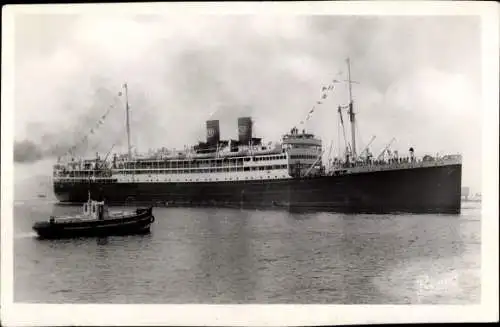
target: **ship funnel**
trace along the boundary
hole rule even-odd
[[[207,143],[210,145],[216,145],[220,140],[220,136],[219,121],[217,120],[210,120],[206,122],[207,139]]]
[[[251,117],[242,117],[238,118],[238,139],[240,144],[249,144],[252,138],[252,122]]]

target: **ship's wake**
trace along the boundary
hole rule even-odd
[[[24,206],[43,205],[51,205],[60,203],[56,200],[50,199],[45,199],[31,198],[33,199],[14,200],[13,204],[17,207],[18,206]]]
[[[37,236],[38,235],[34,232],[20,232],[22,233],[18,233],[14,234],[14,239],[19,239],[36,238]]]

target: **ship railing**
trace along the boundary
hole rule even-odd
[[[90,169],[86,170],[56,170],[52,173],[54,177],[69,178],[93,178],[91,177],[98,178],[111,178],[113,173],[111,169],[105,169],[95,170]]]
[[[60,182],[71,183],[90,183],[94,182],[111,183],[117,181],[116,177],[96,177],[92,176],[91,178],[85,177],[55,177],[53,178],[53,182],[57,182],[62,183]]]
[[[112,164],[104,163],[100,163],[98,167],[95,166],[95,164],[73,163],[68,163],[66,164],[62,164],[54,165],[53,168],[54,171],[79,171],[90,170],[103,171],[108,170],[111,168]]]
[[[112,167],[100,168],[87,168],[83,167],[85,168],[66,169],[68,168],[58,169],[53,169],[53,171],[59,174],[71,174],[80,173],[86,174],[84,173],[91,174],[99,175],[106,174],[111,174],[112,170]]]
[[[378,170],[387,169],[407,168],[436,166],[448,164],[457,164],[461,163],[462,157],[459,155],[445,155],[447,156],[437,157],[425,156],[412,159],[408,157],[388,160],[373,160],[353,163],[337,162],[332,162],[332,170],[339,170],[348,168],[351,171],[370,169]]]

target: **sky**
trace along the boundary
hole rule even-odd
[[[394,136],[393,149],[403,155],[413,146],[417,155],[431,154],[460,153],[464,156],[463,185],[479,191],[481,187],[481,28],[479,16],[350,16],[196,15],[118,15],[20,14],[15,17],[15,151],[18,161],[54,160],[52,156],[63,153],[85,136],[110,106],[114,105],[103,124],[79,150],[90,155],[97,151],[104,156],[110,149],[126,151],[125,116],[123,97],[117,97],[124,82],[128,83],[131,114],[131,137],[133,146],[141,151],[159,147],[180,148],[206,140],[205,120],[220,119],[222,139],[237,138],[237,117],[250,115],[254,121],[254,136],[275,142],[293,127],[304,128],[321,138],[327,151],[332,141],[335,154],[342,141],[336,107],[348,101],[346,84],[338,84],[327,100],[317,107],[305,126],[298,124],[321,97],[321,88],[332,80],[346,78],[346,57],[351,59],[351,78],[359,83],[352,86],[357,120],[357,143],[358,153],[375,136],[370,149],[376,156]]]

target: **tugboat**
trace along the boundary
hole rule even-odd
[[[58,239],[63,238],[86,237],[139,234],[146,234],[150,232],[150,226],[155,219],[152,213],[152,207],[142,208],[138,208],[124,212],[110,212],[104,201],[98,201],[92,200],[89,192],[87,202],[83,204],[83,214],[74,216],[51,216],[48,221],[43,221],[35,222],[32,228],[38,235],[39,239]]]

